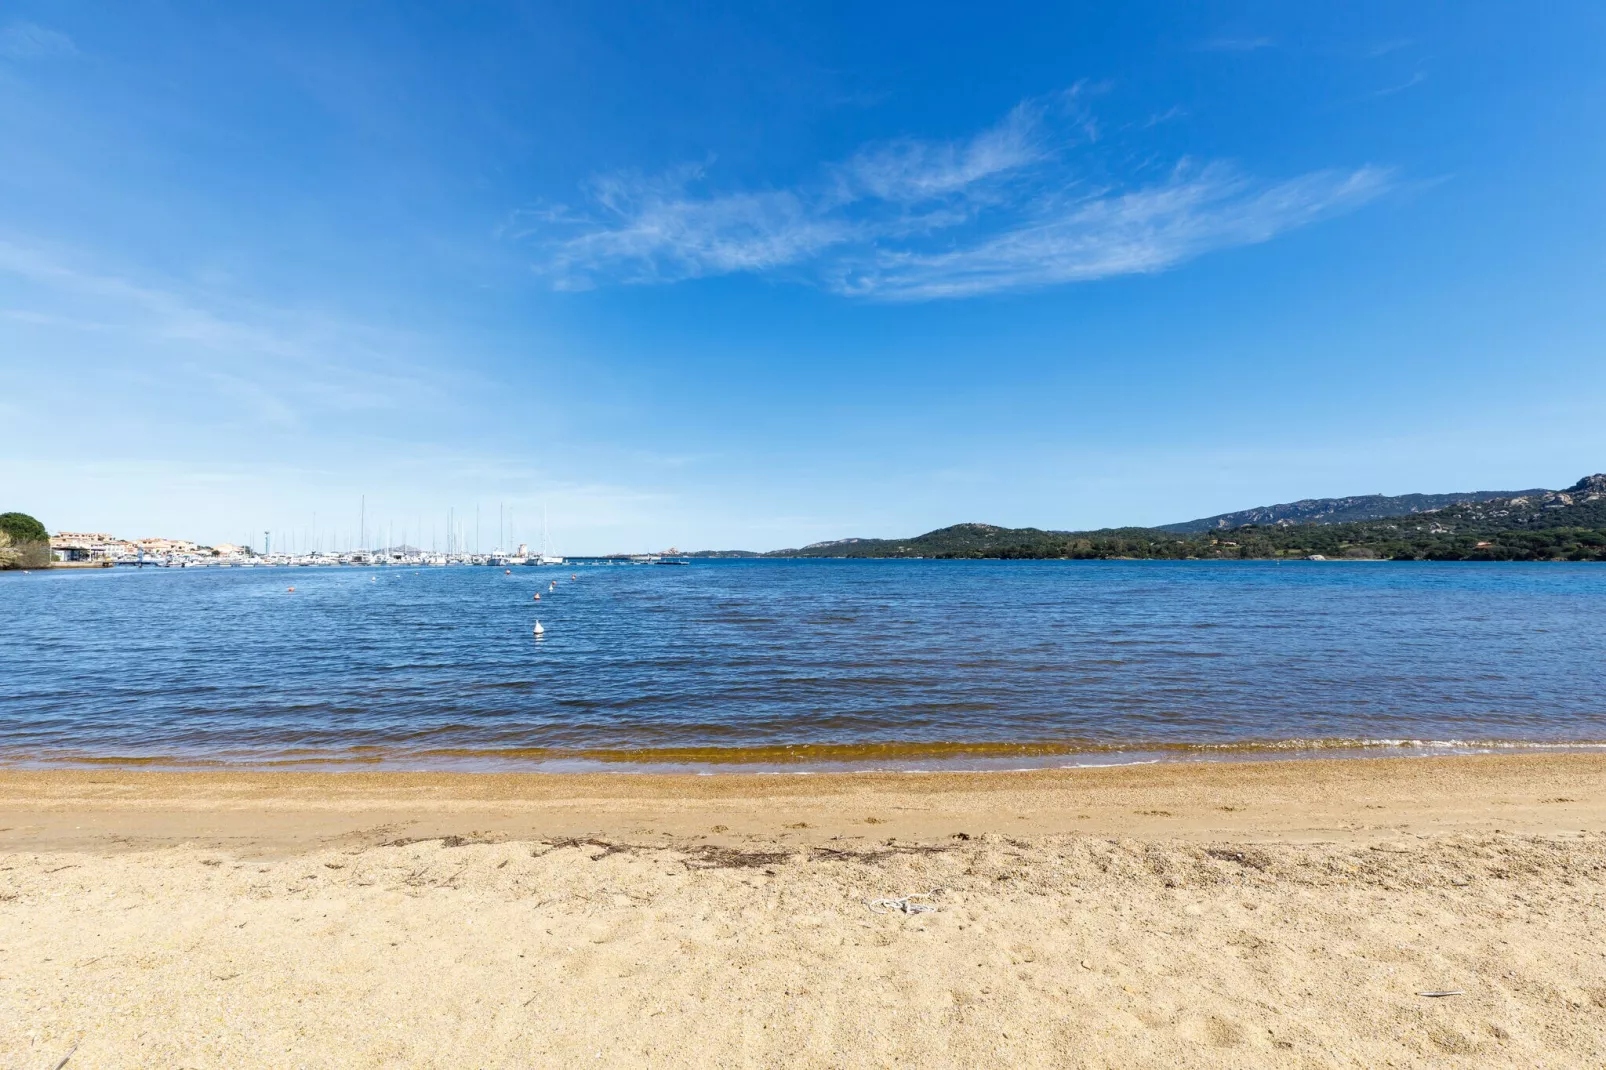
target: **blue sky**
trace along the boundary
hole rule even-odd
[[[528,539],[548,508],[555,549],[573,553],[669,546],[772,548],[849,535],[903,535],[965,520],[1060,528],[1169,521],[1303,496],[1563,485],[1606,466],[1605,300],[1606,8],[1596,4],[655,5],[82,3],[26,0],[0,5],[0,504],[32,512],[50,527],[253,541],[350,540],[364,494],[370,523],[427,544],[452,506],[488,549],[503,509]]]

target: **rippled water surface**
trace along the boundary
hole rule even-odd
[[[1296,750],[1417,741],[1449,745],[1606,741],[1606,567],[1586,565],[1342,563],[709,561],[690,565],[547,568],[104,570],[0,575],[0,758],[11,761],[149,758],[184,764],[217,761],[377,761],[409,766],[579,768],[601,761],[841,766],[1020,765],[1265,748]]]

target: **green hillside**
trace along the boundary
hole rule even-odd
[[[1225,530],[1179,533],[1143,527],[1071,532],[1005,528],[983,524],[961,524],[906,539],[848,539],[777,552],[767,556],[853,558],[1026,559],[1144,558],[1149,559],[1272,559],[1310,557],[1415,560],[1606,560],[1606,475],[1594,475],[1565,490],[1464,503],[1403,516],[1347,523],[1251,524]]]

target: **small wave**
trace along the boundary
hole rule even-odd
[[[676,747],[629,749],[501,748],[429,749],[364,745],[346,748],[233,749],[228,751],[154,754],[0,751],[0,768],[70,767],[223,770],[351,770],[503,772],[788,773],[862,772],[867,773],[1022,772],[1050,769],[1083,769],[1167,763],[1365,757],[1384,753],[1401,756],[1606,750],[1606,741],[1590,740],[1339,738],[1220,742],[1051,742],[823,744],[745,747]]]

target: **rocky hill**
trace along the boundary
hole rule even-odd
[[[1355,522],[1429,512],[1465,502],[1476,502],[1553,493],[1542,489],[1518,491],[1482,491],[1453,494],[1409,494],[1396,496],[1372,495],[1301,500],[1296,502],[1252,508],[1184,522],[1159,526],[1156,530],[1179,533],[1227,530],[1247,525]]]
[[[1460,502],[1432,512],[1426,519],[1431,525],[1447,529],[1458,527],[1506,530],[1534,530],[1562,527],[1606,527],[1606,473],[1586,477],[1564,491],[1530,491],[1493,499]]]

